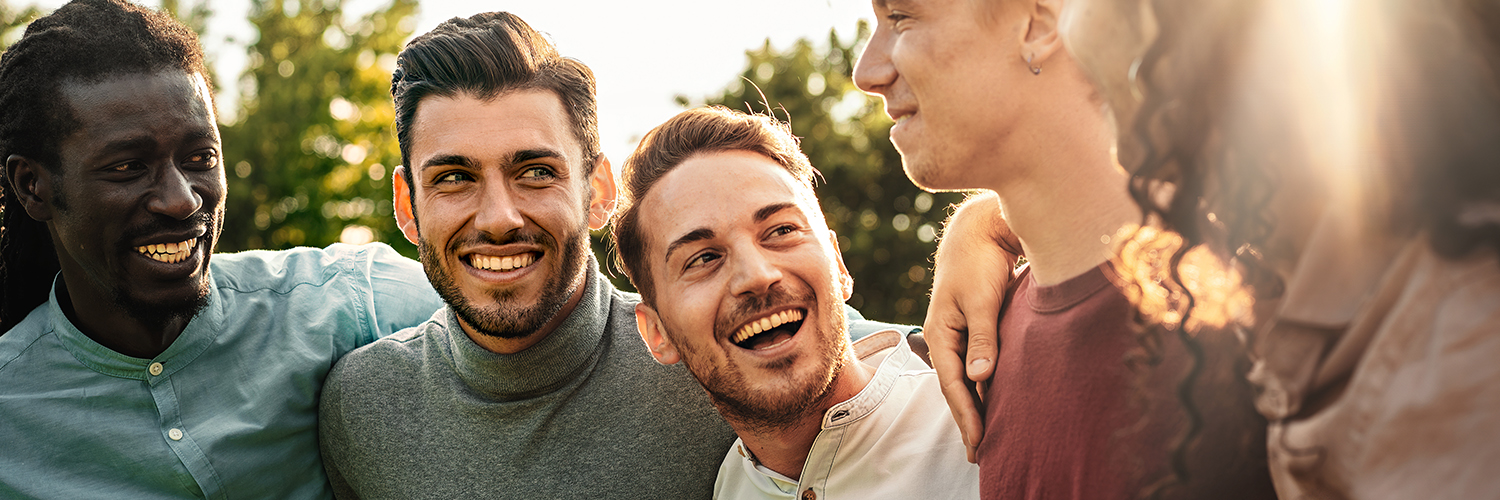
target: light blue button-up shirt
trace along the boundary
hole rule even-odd
[[[355,246],[337,244],[324,249],[302,248],[278,252],[258,251],[212,256],[210,272],[214,285],[208,304],[164,352],[152,359],[129,358],[104,347],[82,334],[60,311],[54,286],[53,298],[0,338],[0,498],[138,499],[157,498],[326,498],[331,497],[319,456],[316,419],[323,378],[337,359],[352,349],[427,319],[441,304],[418,264],[382,244]]]

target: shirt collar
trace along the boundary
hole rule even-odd
[[[1389,235],[1383,228],[1374,227],[1366,221],[1369,217],[1353,214],[1353,210],[1340,205],[1333,205],[1322,212],[1287,284],[1277,315],[1278,320],[1319,328],[1341,330],[1349,326],[1365,305],[1374,295],[1389,272],[1391,264],[1411,239]]]
[[[854,347],[861,360],[866,359],[880,352],[891,352],[880,363],[867,386],[852,398],[832,406],[825,413],[822,423],[822,429],[828,429],[851,424],[874,412],[889,394],[907,364],[915,355],[909,348],[905,335],[896,330],[892,329],[874,333],[855,342]]]
[[[98,343],[81,332],[63,313],[57,298],[57,287],[62,279],[60,272],[55,278],[47,306],[51,321],[62,344],[80,363],[102,374],[123,378],[143,380],[153,385],[185,367],[216,341],[224,321],[224,307],[215,285],[210,289],[207,303],[165,351],[150,359],[137,358],[121,354]],[[147,370],[153,363],[162,363],[162,372],[158,375],[151,375]],[[210,269],[209,280],[211,284],[216,284]]]
[[[522,399],[549,392],[575,378],[597,360],[609,317],[613,287],[597,269],[597,262],[590,256],[582,297],[568,317],[544,339],[523,351],[512,354],[499,354],[486,350],[467,336],[459,325],[455,312],[447,306],[444,327],[458,376],[470,387],[499,400]]]

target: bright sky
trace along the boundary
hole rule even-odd
[[[422,0],[415,33],[425,33],[446,19],[491,10],[505,10],[517,14],[539,31],[549,34],[564,55],[581,60],[596,72],[600,103],[600,129],[605,154],[618,166],[646,131],[680,111],[673,98],[680,93],[694,99],[717,93],[731,83],[745,66],[745,50],[760,47],[768,37],[774,46],[783,49],[799,38],[808,37],[821,45],[832,28],[846,38],[852,35],[859,18],[872,18],[869,0],[765,0],[751,1],[697,0],[508,0],[466,1]],[[237,102],[236,80],[246,61],[244,46],[257,35],[246,19],[251,0],[211,0],[214,15],[202,40],[215,63],[222,90],[220,103]],[[346,13],[351,19],[387,4],[388,0],[346,0]],[[65,0],[37,0],[37,5],[49,10],[64,4]],[[11,5],[26,5],[27,0],[10,0]],[[147,5],[159,5],[159,0],[143,0]]]

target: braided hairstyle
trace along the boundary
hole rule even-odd
[[[61,140],[79,127],[62,93],[64,83],[94,83],[111,76],[177,69],[208,78],[202,50],[196,34],[169,15],[119,0],[76,0],[29,24],[22,38],[0,55],[0,161],[15,155],[25,157],[55,175],[63,173],[58,151]],[[0,333],[10,330],[33,309],[47,301],[53,279],[60,270],[47,225],[30,217],[9,182],[8,165],[6,175],[0,178]]]

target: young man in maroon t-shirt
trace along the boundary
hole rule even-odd
[[[1137,345],[1129,300],[1111,283],[1110,244],[1121,228],[1140,221],[1140,212],[1126,191],[1127,178],[1112,156],[1115,136],[1100,96],[1063,43],[1059,31],[1062,2],[1053,0],[873,0],[878,23],[853,76],[859,88],[884,97],[887,112],[896,122],[890,133],[912,181],[928,190],[986,189],[998,194],[998,204],[971,204],[963,210],[987,211],[998,240],[1009,234],[1030,263],[1012,278],[964,282],[964,287],[990,287],[976,295],[1006,298],[999,329],[999,354],[980,370],[995,369],[987,388],[980,389],[985,403],[982,423],[966,391],[944,389],[972,456],[981,465],[981,498],[1133,498],[1153,481],[1167,477],[1169,451],[1183,422],[1171,390],[1186,364],[1180,344],[1167,345],[1162,364],[1141,376],[1126,365],[1126,357]],[[932,362],[947,383],[962,383],[965,366],[958,349],[933,338]]]

